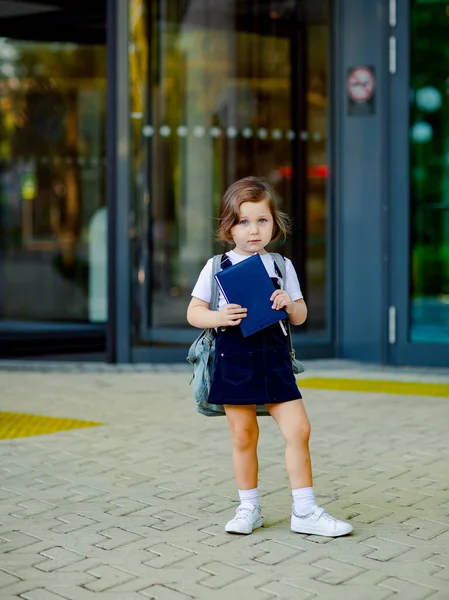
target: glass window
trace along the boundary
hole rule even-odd
[[[449,73],[447,66],[449,59],[449,11],[447,3],[413,0],[411,4],[410,35],[411,54],[410,59],[411,108],[410,151],[410,221],[411,285],[410,294],[411,310],[410,337],[412,342],[449,342]]]
[[[101,45],[20,41],[2,37],[0,41],[0,315],[2,321],[104,322],[106,318],[106,255],[105,162],[105,112],[106,80],[105,47]]]
[[[132,232],[134,273],[133,288],[134,343],[186,341],[193,336],[185,317],[190,294],[199,272],[209,257],[224,250],[214,239],[218,204],[225,190],[233,181],[248,175],[263,175],[274,185],[283,207],[295,220],[294,234],[285,245],[275,244],[271,249],[291,257],[297,269],[310,312],[306,329],[313,333],[326,331],[329,294],[327,284],[328,90],[329,9],[327,0],[275,3],[224,0],[220,2],[195,2],[130,0],[130,57],[133,190]]]

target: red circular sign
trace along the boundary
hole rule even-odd
[[[348,92],[351,98],[354,102],[361,103],[367,102],[373,96],[375,87],[375,79],[374,74],[368,67],[357,67],[350,72],[348,78]]]

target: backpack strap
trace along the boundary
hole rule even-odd
[[[216,255],[213,257],[212,268],[211,287],[211,291],[210,310],[214,310],[214,311],[218,309],[218,304],[219,290],[214,275],[220,271],[221,267],[221,261],[222,255]]]
[[[278,253],[270,253],[274,261],[275,265],[275,269],[277,273],[281,276],[282,282],[282,287],[285,288],[286,271],[285,258],[281,255]]]
[[[280,272],[283,281],[282,284],[282,288],[285,289],[286,270],[285,257],[284,257],[278,253],[270,253],[272,257],[275,262],[275,269]],[[290,324],[288,318],[284,321],[286,324],[291,357],[294,364],[298,362],[295,357],[295,351],[293,347],[291,335]],[[301,365],[302,370],[304,370],[303,366]]]

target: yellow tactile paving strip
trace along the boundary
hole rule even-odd
[[[298,385],[300,389],[315,389],[360,392],[383,393],[405,395],[444,397],[449,398],[449,384],[411,382],[387,380],[366,379],[328,378],[298,378]],[[66,418],[59,418],[21,413],[7,412],[0,411],[0,440],[48,434],[75,429],[101,426],[103,423]]]
[[[445,397],[449,397],[449,384],[428,383],[424,383],[405,381],[357,379],[331,378],[298,378],[298,385],[300,389],[304,388],[329,390],[361,392],[382,393],[406,395],[411,395]]]
[[[67,418],[57,418],[46,416],[41,416],[21,413],[5,412],[0,412],[0,439],[9,439],[21,437],[26,437],[59,432],[74,429],[99,426],[103,423],[92,422]]]

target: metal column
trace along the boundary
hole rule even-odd
[[[130,112],[129,89],[129,58],[128,51],[129,27],[129,11],[128,0],[108,0],[107,6],[107,178],[108,238],[108,308],[107,351],[108,361],[115,363],[126,363],[130,361],[131,327],[130,300],[131,279],[130,266],[129,221],[130,201],[130,137],[129,116]]]

